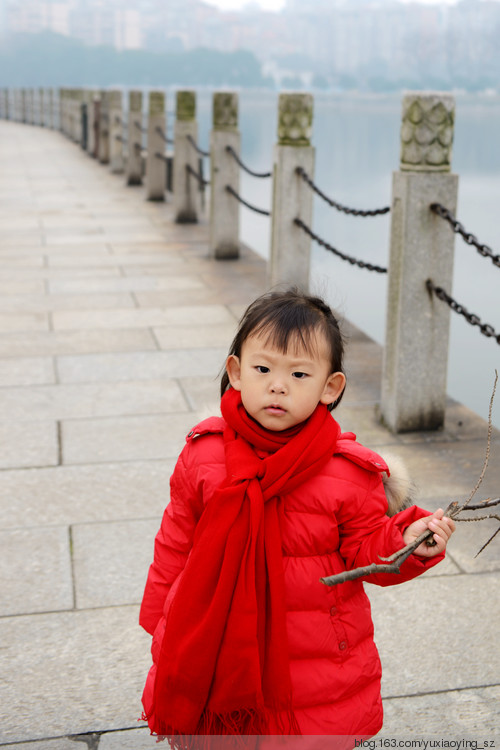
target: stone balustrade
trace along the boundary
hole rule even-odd
[[[458,177],[450,172],[454,121],[454,101],[451,95],[416,92],[403,98],[400,169],[393,175],[386,345],[384,352],[381,407],[381,418],[393,432],[437,429],[443,425],[446,396],[446,382],[450,309],[435,299],[425,286],[428,278],[444,288],[451,288],[455,236],[429,208],[431,203],[445,204],[452,213],[456,210]],[[173,141],[168,138],[164,92],[149,91],[147,113],[143,113],[143,97],[140,91],[129,91],[126,98],[120,90],[96,92],[65,89],[0,90],[0,118],[61,130],[64,135],[78,143],[115,174],[125,173],[126,185],[144,185],[146,200],[172,202],[177,223],[196,223],[202,218],[205,187],[210,188],[209,245],[211,256],[221,261],[240,257],[239,180],[241,138],[238,121],[238,96],[233,92],[218,92],[213,95],[213,112],[209,154],[199,148],[195,91],[177,91]],[[313,192],[300,175],[299,167],[312,181],[314,174],[314,149],[312,145],[313,97],[305,92],[279,96],[278,129],[272,168],[272,203],[271,214],[271,248],[268,276],[270,284],[295,284],[307,290],[310,272],[311,236],[297,225],[296,218],[311,228],[313,211]],[[201,169],[201,157],[210,157],[210,179],[208,184]],[[123,99],[128,98],[128,110],[123,111]],[[173,155],[166,143],[173,143]]]

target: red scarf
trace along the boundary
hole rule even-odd
[[[158,661],[152,712],[148,719],[153,732],[176,742],[187,735],[267,734],[270,713],[278,720],[283,734],[299,733],[293,714],[286,625],[285,591],[277,501],[279,495],[288,493],[319,472],[333,454],[340,430],[325,406],[319,405],[309,419],[300,426],[281,432],[270,432],[251,419],[242,405],[240,392],[230,389],[222,397],[221,410],[227,425],[223,434],[227,476],[208,502],[196,528],[193,547],[169,611]],[[261,460],[254,450],[264,450],[268,455]]]

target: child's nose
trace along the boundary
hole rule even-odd
[[[283,382],[279,380],[275,380],[271,385],[271,391],[274,393],[285,393],[286,389],[286,388]]]

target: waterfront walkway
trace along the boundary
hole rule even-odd
[[[246,248],[240,261],[216,262],[208,257],[207,225],[175,226],[169,205],[146,203],[142,187],[125,188],[123,176],[113,175],[56,132],[0,120],[0,660],[0,745],[25,750],[117,750],[155,747],[155,741],[137,719],[141,712],[140,697],[149,663],[150,638],[137,626],[138,607],[161,515],[168,498],[168,478],[187,430],[217,405],[217,377],[238,318],[246,304],[266,288],[264,261]],[[387,589],[366,586],[373,604],[376,636],[384,667],[385,724],[383,737],[493,738],[500,727],[500,656],[498,645],[500,614],[500,538],[476,560],[472,558],[497,522],[461,525],[451,541],[447,561],[413,583]],[[443,432],[393,436],[377,423],[374,411],[379,398],[381,348],[351,327],[347,363],[349,387],[337,416],[344,430],[356,431],[359,439],[382,453],[397,453],[406,462],[417,484],[420,504],[432,510],[469,494],[482,468],[486,442],[486,424],[461,405],[450,401]],[[489,468],[477,499],[500,495],[500,435],[495,430]]]

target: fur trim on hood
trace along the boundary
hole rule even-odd
[[[390,476],[385,473],[382,475],[382,479],[388,504],[387,516],[393,516],[398,512],[414,504],[415,489],[406,467],[401,458],[393,454],[386,454],[384,458],[389,468]]]

